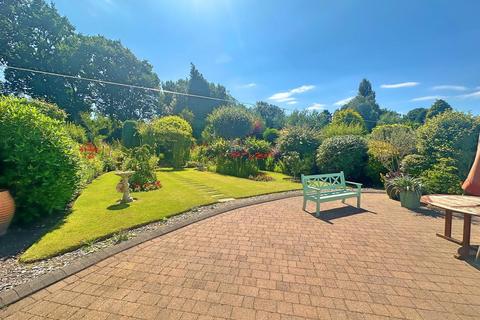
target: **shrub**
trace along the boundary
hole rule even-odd
[[[418,177],[425,171],[430,167],[430,164],[425,156],[417,154],[406,155],[405,157],[401,162],[400,167],[400,171],[405,174],[416,177]]]
[[[348,125],[353,125],[360,126],[365,129],[365,122],[360,113],[354,110],[347,108],[348,109],[338,110],[333,114],[332,123],[332,124],[337,125],[341,124]]]
[[[414,152],[416,142],[415,137],[415,133],[412,128],[406,125],[396,124],[384,125],[375,127],[369,137],[369,154],[381,163],[386,168],[391,172],[399,171],[398,170],[400,162],[405,156]]]
[[[163,154],[167,163],[177,169],[185,165],[190,156],[190,148],[193,140],[192,133],[192,129],[189,123],[180,117],[176,116],[168,116],[155,119],[149,124],[141,127],[140,130],[143,142],[149,145],[155,149],[158,155]]]
[[[210,131],[212,136],[216,138],[223,138],[229,140],[239,138],[244,138],[252,132],[254,123],[254,117],[248,110],[242,107],[224,106],[216,109],[207,117],[206,122],[207,126],[205,130]]]
[[[123,146],[127,147],[128,148],[138,147],[140,144],[140,135],[138,129],[138,125],[136,121],[132,120],[128,120],[123,123],[123,125],[121,135],[121,139]]]
[[[307,156],[311,156],[315,155],[316,150],[320,144],[317,132],[312,129],[305,127],[290,127],[281,131],[280,136],[277,142],[279,150],[283,153],[292,152],[297,152],[301,158]]]
[[[364,169],[367,161],[367,144],[364,138],[356,136],[342,136],[338,137],[333,137],[325,140],[318,149],[317,154],[317,164],[318,168],[321,173],[331,173],[343,171],[346,178],[359,179],[363,176]]]
[[[426,124],[418,129],[418,134],[417,145],[419,153],[427,158],[429,163],[436,163],[442,158],[449,158],[453,159],[458,169],[459,179],[464,179],[467,175],[475,155],[477,144],[477,140],[480,128],[480,122],[478,118],[474,118],[472,115],[459,112],[446,112],[438,115],[431,119],[427,120]]]
[[[301,159],[299,153],[294,151],[292,152],[288,152],[282,157],[282,161],[284,166],[285,173],[292,175],[295,180],[299,175],[301,171],[302,167]]]
[[[365,169],[365,175],[368,180],[368,184],[374,186],[381,186],[382,184],[382,175],[386,174],[388,171],[381,163],[372,156],[369,154],[367,165]]]
[[[353,125],[355,124],[349,125],[341,123],[337,124],[331,124],[324,127],[321,132],[320,135],[322,141],[329,138],[337,136],[354,135],[360,136],[365,134],[366,130],[360,125]]]
[[[430,119],[438,115],[448,111],[453,111],[452,107],[445,101],[441,99],[437,99],[426,113],[426,119]]]
[[[461,183],[462,183],[459,177],[457,168],[455,164],[455,160],[448,158],[442,158],[430,169],[425,171],[421,176],[421,180],[422,180],[426,190],[429,193],[454,194],[462,194]]]
[[[150,146],[144,145],[140,147],[132,148],[129,153],[127,158],[124,163],[123,168],[125,170],[132,170],[136,172],[129,179],[131,191],[142,191],[147,191],[157,189],[162,186],[157,180],[155,171],[158,160]]]
[[[272,128],[267,128],[263,133],[263,139],[271,143],[275,143],[279,137],[280,133],[280,131],[276,129]]]
[[[86,132],[84,128],[80,126],[73,123],[68,122],[64,124],[64,128],[69,137],[76,142],[82,144],[86,143],[88,141]]]
[[[35,99],[31,100],[22,99],[20,102],[36,109],[41,113],[49,117],[50,118],[64,122],[67,118],[67,114],[64,110],[60,108],[55,104],[50,103],[43,101]]]
[[[15,198],[17,207],[15,220],[24,223],[31,222],[51,213],[64,210],[67,204],[76,193],[80,184],[80,160],[77,146],[67,134],[60,121],[47,117],[22,99],[3,96],[0,100],[0,187],[9,189]]]

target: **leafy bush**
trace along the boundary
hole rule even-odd
[[[64,122],[67,118],[67,114],[64,110],[60,108],[55,104],[50,103],[43,101],[35,99],[29,100],[23,99],[22,98],[20,103],[22,103],[28,105],[36,109],[41,113],[49,117],[50,118]]]
[[[382,184],[382,175],[385,175],[388,171],[381,163],[372,156],[369,154],[367,165],[365,169],[365,176],[367,179],[367,183],[372,186],[381,186]]]
[[[400,171],[405,174],[415,177],[419,177],[425,171],[430,167],[430,163],[428,163],[428,159],[425,156],[417,154],[412,154],[404,157],[404,158],[401,162],[400,167]]]
[[[332,123],[332,124],[337,125],[341,124],[346,125],[351,125],[360,126],[365,129],[365,122],[360,113],[354,110],[347,108],[348,109],[338,110],[333,114]]]
[[[338,137],[333,137],[325,140],[318,149],[317,154],[317,164],[318,168],[321,173],[331,173],[343,171],[346,177],[350,179],[361,179],[367,162],[367,144],[364,138],[357,136],[340,136]]]
[[[282,109],[277,106],[261,101],[257,102],[253,110],[257,114],[261,116],[264,121],[266,126],[272,128],[278,129],[284,126],[285,118],[285,113]]]
[[[305,127],[290,127],[281,131],[280,136],[277,142],[279,150],[283,153],[292,152],[297,152],[301,158],[308,156],[313,156],[320,143],[317,132],[315,130]]]
[[[331,124],[324,127],[321,132],[320,135],[322,141],[329,138],[337,136],[354,135],[361,136],[365,134],[366,130],[362,126],[357,124],[357,125],[352,124],[350,125],[342,123],[338,123],[340,124]]]
[[[437,99],[426,113],[426,119],[430,119],[438,115],[448,111],[453,111],[452,107],[445,101],[441,99]]]
[[[140,144],[140,135],[138,129],[138,124],[136,121],[132,120],[128,120],[123,123],[121,138],[121,139],[123,146],[127,147],[128,148],[138,147]]]
[[[275,143],[279,137],[280,135],[280,131],[274,128],[267,128],[263,133],[263,139],[271,143]]]
[[[384,125],[375,127],[369,137],[369,154],[381,163],[386,168],[391,172],[398,171],[399,163],[405,156],[414,152],[416,142],[415,137],[415,133],[411,127],[399,124],[393,124],[391,125]]]
[[[185,165],[190,156],[190,148],[193,140],[192,133],[192,129],[189,123],[180,117],[176,116],[168,116],[160,118],[154,119],[150,124],[142,126],[140,129],[140,133],[142,137],[142,141],[155,149],[158,155],[163,154],[167,163],[177,169]]]
[[[31,222],[54,212],[63,210],[76,193],[80,184],[80,159],[78,149],[76,145],[66,132],[60,121],[49,118],[23,100],[10,97],[1,97],[0,102],[0,187],[10,190],[15,198],[17,208],[15,217],[16,221],[24,223]]]
[[[127,158],[124,163],[123,168],[125,170],[132,170],[136,172],[129,179],[131,191],[147,191],[157,189],[162,186],[157,180],[155,171],[158,160],[150,146],[144,145],[140,147],[132,148],[129,153]]]
[[[428,193],[453,194],[462,194],[461,184],[462,182],[459,177],[457,168],[454,159],[448,158],[442,158],[428,170],[425,171],[421,176],[425,188]]]
[[[206,119],[207,126],[205,130],[210,131],[210,135],[216,138],[223,138],[229,140],[239,138],[243,138],[252,133],[255,117],[246,109],[242,107],[225,106],[215,109]]]
[[[458,169],[459,178],[463,180],[467,175],[469,171],[475,155],[477,144],[477,140],[480,129],[480,122],[478,118],[474,118],[472,115],[459,112],[444,112],[431,119],[427,120],[426,124],[418,129],[418,134],[417,145],[419,154],[424,155],[430,163],[436,163],[442,158],[449,158],[453,159]]]
[[[314,157],[307,157],[301,158],[298,152],[288,152],[283,155],[281,164],[282,166],[282,172],[291,175],[295,179],[297,179],[301,173],[308,174],[312,173],[314,164]]]
[[[86,132],[84,128],[80,126],[73,123],[68,122],[64,124],[64,129],[71,139],[78,143],[83,144],[87,142],[88,141]]]

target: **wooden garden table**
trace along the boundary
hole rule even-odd
[[[472,196],[448,195],[426,195],[421,198],[421,202],[439,208],[445,209],[445,225],[444,234],[437,233],[438,236],[461,245],[456,254],[455,257],[459,259],[465,259],[469,256],[470,250],[470,245],[471,223],[472,216],[480,216],[480,197]],[[452,212],[462,213],[464,217],[463,236],[463,241],[452,238],[451,234],[452,224]]]

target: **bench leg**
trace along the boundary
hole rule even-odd
[[[306,209],[306,205],[307,201],[305,197],[303,200],[303,211],[307,210]]]
[[[318,200],[316,203],[316,216],[319,217],[320,213],[320,203]]]
[[[345,199],[342,199],[342,203],[345,204]]]
[[[357,208],[360,208],[361,204],[361,198],[360,194],[357,198]]]

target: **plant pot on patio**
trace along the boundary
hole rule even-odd
[[[0,189],[0,237],[6,233],[14,214],[15,210],[15,206],[14,201],[10,194],[8,190]]]
[[[401,191],[400,194],[400,198],[401,206],[410,209],[416,209],[420,207],[420,200],[421,194],[415,191]]]

